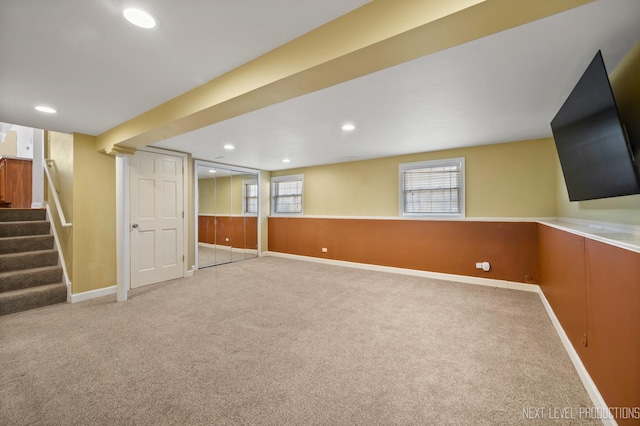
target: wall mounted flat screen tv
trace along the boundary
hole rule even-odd
[[[551,123],[552,130],[568,192],[570,201],[580,201],[636,194],[640,194],[640,172],[634,156],[632,147],[620,118],[603,59],[600,50],[596,55]]]

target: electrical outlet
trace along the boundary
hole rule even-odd
[[[321,249],[323,253],[327,253],[328,251],[328,249],[324,247]]]
[[[225,241],[228,242],[230,240],[227,236],[227,238],[225,238]]]
[[[490,269],[491,268],[490,263],[485,261],[486,262],[480,262],[476,263],[476,267],[477,269],[481,269],[486,272],[488,272]]]

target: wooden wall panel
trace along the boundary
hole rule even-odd
[[[640,339],[637,334],[640,323],[640,254],[543,225],[538,225],[539,239],[539,279],[541,288],[595,384],[609,407],[640,407]],[[616,418],[618,424],[637,424],[639,419],[627,418]]]
[[[203,215],[198,217],[198,242],[228,246],[232,246],[236,248],[240,248],[257,249],[257,217],[221,216],[205,216]]]
[[[640,407],[640,336],[638,332],[640,325],[640,254],[595,241],[586,239],[587,271],[586,291],[587,297],[587,320],[586,324],[588,343],[583,361],[586,367],[604,398],[610,407]],[[618,419],[619,424],[632,424],[631,420]],[[640,419],[636,419],[634,424],[640,423]]]
[[[0,161],[0,201],[8,207],[15,208],[31,208],[32,200],[32,160],[2,158]]]
[[[221,216],[219,215],[214,217],[215,223],[214,227],[215,229],[215,244],[220,245],[231,246],[231,227],[230,225],[231,217],[227,216]]]
[[[393,220],[295,218],[269,217],[269,251],[379,265],[522,282],[535,282],[537,278],[537,233],[536,223],[447,221]],[[489,261],[493,268],[488,272],[476,269],[475,262]],[[324,246],[329,250],[326,254],[321,251]]]
[[[210,244],[213,243],[209,240],[208,235],[209,221],[206,216],[199,216],[198,219],[198,242],[208,243]]]
[[[584,240],[580,236],[539,224],[538,229],[538,242],[539,246],[538,261],[539,284],[573,346],[582,358],[584,351],[584,340],[586,336],[586,330],[584,326],[586,315],[586,294],[584,285],[585,275]]]

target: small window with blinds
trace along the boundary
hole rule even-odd
[[[457,216],[464,217],[464,158],[451,159],[400,164],[400,210],[403,216]]]
[[[279,214],[283,215],[296,214],[303,214],[303,175],[290,175],[288,176],[272,177],[272,214]]]
[[[243,180],[243,213],[250,215],[256,215],[258,212],[258,189],[257,180]]]

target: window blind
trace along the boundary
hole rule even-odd
[[[245,213],[258,213],[258,188],[257,183],[245,183]]]
[[[462,167],[458,161],[452,164],[406,169],[402,171],[402,185],[404,201],[404,213],[409,214],[461,214]]]
[[[275,213],[302,213],[302,193],[303,183],[301,179],[299,180],[283,180],[274,182],[274,188],[273,201],[274,205],[273,209]]]

